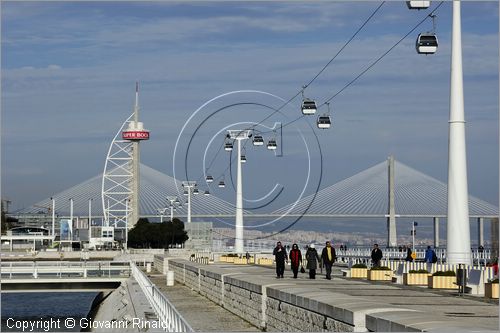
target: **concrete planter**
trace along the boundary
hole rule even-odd
[[[258,260],[258,264],[261,265],[273,265],[273,261],[272,259],[264,258],[259,258]]]
[[[392,281],[393,271],[389,270],[368,270],[367,273],[367,279],[373,281]]]
[[[233,263],[235,264],[242,265],[246,265],[248,263],[246,258],[234,258],[234,259]]]
[[[219,261],[222,262],[227,262],[227,256],[223,255],[219,257]]]
[[[226,257],[226,262],[230,263],[234,263],[234,261],[236,257]]]
[[[353,278],[361,278],[366,279],[367,277],[367,273],[368,269],[366,268],[351,268],[350,271],[350,277]]]
[[[428,276],[428,288],[435,289],[458,289],[458,285],[456,283],[456,276]]]
[[[428,280],[429,274],[427,273],[404,273],[403,276],[403,284],[406,285],[426,285],[428,284]]]
[[[499,297],[499,283],[495,283],[487,282],[489,283],[485,283],[485,297],[488,298],[498,299]]]

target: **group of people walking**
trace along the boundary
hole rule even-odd
[[[316,279],[316,271],[319,265],[320,268],[325,267],[326,275],[326,279],[331,279],[331,273],[333,264],[336,260],[336,253],[330,241],[327,241],[322,251],[320,256],[315,248],[315,244],[312,244],[307,247],[305,258],[307,262],[305,269],[302,262],[302,253],[297,244],[293,244],[288,257],[286,249],[279,241],[273,252],[274,257],[275,255],[277,278],[284,278],[285,263],[289,258],[293,274],[293,278],[297,278],[299,270],[299,268],[303,274],[306,268],[309,272],[309,279]]]

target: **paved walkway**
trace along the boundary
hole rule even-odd
[[[426,327],[427,322],[443,322],[443,330],[448,326],[461,327],[467,330],[472,326],[478,330],[488,330],[499,331],[499,312],[498,301],[488,301],[481,297],[461,296],[455,291],[438,291],[422,287],[410,287],[399,285],[389,282],[373,282],[364,280],[350,279],[341,277],[340,267],[334,267],[332,280],[326,280],[324,275],[318,274],[316,280],[310,280],[307,273],[299,275],[299,279],[293,279],[291,271],[287,268],[284,279],[276,279],[274,267],[255,266],[251,265],[239,266],[231,264],[218,263],[205,266],[209,270],[227,274],[231,273],[236,274],[240,280],[253,284],[262,285],[279,283],[286,284],[284,291],[293,293],[293,290],[306,289],[313,293],[322,292],[326,298],[330,292],[334,300],[340,294],[361,298],[366,298],[365,303],[373,304],[374,308],[398,308],[412,310],[417,310],[420,315],[415,324],[421,323],[422,327]],[[233,331],[238,331],[238,327],[229,327]],[[191,310],[200,316],[201,312]]]
[[[210,332],[222,332],[226,331],[241,332],[256,332],[260,330],[239,317],[188,288],[176,282],[173,287],[166,287],[166,275],[156,274],[150,274],[149,278],[167,297],[170,301],[187,321],[195,331]]]

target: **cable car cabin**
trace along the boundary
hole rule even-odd
[[[210,194],[208,190],[207,189],[204,193],[205,196],[209,196]]]
[[[199,194],[199,189],[198,188],[194,188],[193,190],[193,194]]]
[[[330,116],[326,115],[321,115],[323,116],[319,116],[317,122],[317,127],[321,129],[327,129],[331,127],[331,121]]]
[[[224,188],[225,187],[225,183],[223,180],[219,182],[218,187],[220,188]]]
[[[231,142],[227,142],[224,147],[225,151],[232,151],[233,147],[233,144]]]
[[[186,189],[185,191],[184,189],[183,194],[187,196],[188,195],[188,191]]]
[[[207,175],[206,178],[206,182],[210,183],[214,181],[213,176],[209,175]]]
[[[247,161],[247,160],[245,155],[241,155],[241,158],[240,159],[241,163],[246,163]]]
[[[259,135],[256,135],[253,140],[253,145],[256,146],[262,146],[264,143],[263,137]]]
[[[275,150],[277,149],[277,145],[276,140],[272,139],[270,140],[269,141],[267,145],[267,149],[270,150]]]
[[[304,99],[302,103],[302,105],[301,109],[303,114],[306,115],[313,115],[315,114],[317,109],[315,101],[307,99]]]
[[[426,9],[431,6],[430,5],[431,1],[419,0],[415,0],[411,1],[406,1],[407,5],[409,9],[415,9],[419,10],[422,9]]]
[[[430,33],[421,33],[420,35],[419,33],[416,43],[416,49],[419,54],[433,54],[437,51],[438,45],[437,35]]]

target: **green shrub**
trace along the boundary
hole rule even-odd
[[[439,271],[435,272],[432,276],[456,276],[456,273],[453,271]]]
[[[359,263],[354,265],[350,268],[367,268],[367,267],[366,265],[362,263]]]
[[[417,270],[409,270],[409,273],[427,273],[429,272],[425,269],[421,269]]]
[[[375,266],[377,267],[373,267],[370,269],[374,271],[377,270],[390,271],[391,269],[389,267],[385,266]]]

